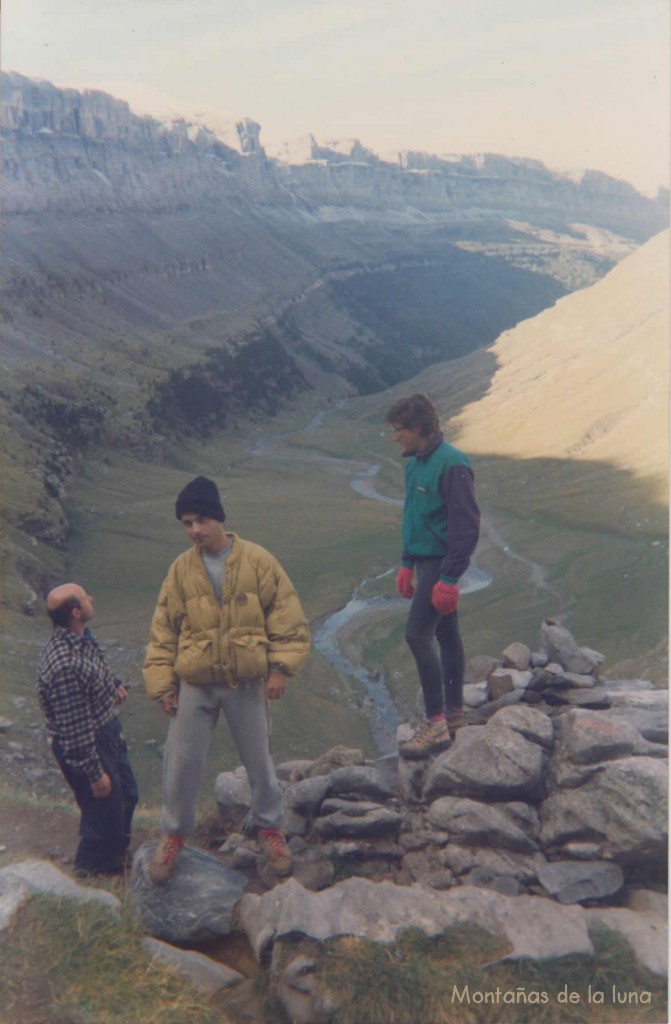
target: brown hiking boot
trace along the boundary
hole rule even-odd
[[[180,854],[185,844],[185,840],[180,835],[164,835],[159,842],[157,848],[152,857],[149,866],[149,875],[152,882],[157,885],[165,884],[175,872]]]
[[[289,875],[293,865],[293,856],[280,829],[258,829],[258,838],[269,867],[278,875]]]
[[[467,719],[463,710],[458,710],[460,711],[446,712],[446,723],[451,733],[469,724]]]
[[[426,721],[420,725],[411,739],[399,746],[399,753],[401,757],[408,759],[420,759],[440,752],[448,747],[450,743],[450,733],[445,719],[433,722]]]

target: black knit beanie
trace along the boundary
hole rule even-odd
[[[225,515],[216,484],[207,477],[199,476],[190,481],[178,495],[175,508],[177,520],[186,514],[199,515],[222,522],[225,520]]]

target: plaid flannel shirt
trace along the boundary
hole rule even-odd
[[[102,776],[104,769],[97,752],[95,742],[96,732],[114,718],[117,701],[117,687],[124,684],[111,673],[104,654],[92,632],[88,628],[80,638],[61,627],[56,626],[42,654],[38,668],[38,697],[51,737],[57,737],[61,745],[64,758],[74,769],[83,773],[90,782],[94,782]]]

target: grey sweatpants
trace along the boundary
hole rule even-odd
[[[283,815],[282,796],[270,753],[269,718],[264,680],[245,680],[234,688],[216,685],[180,685],[177,715],[170,720],[163,765],[163,804],[161,827],[163,832],[187,836],[194,827],[197,800],[203,777],[207,752],[221,709],[225,715],[242,763],[246,769],[251,791],[251,808],[246,825],[251,828],[281,828]]]

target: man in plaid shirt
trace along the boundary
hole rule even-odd
[[[93,616],[93,599],[80,585],[69,583],[53,589],[47,597],[47,611],[54,625],[52,635],[42,654],[38,669],[38,697],[52,740],[53,753],[81,811],[79,833],[80,839],[75,858],[75,869],[80,875],[116,873],[123,870],[125,854],[130,842],[132,816],[138,799],[138,791],[116,710],[128,695],[127,687],[111,673],[104,654],[87,624]]]

